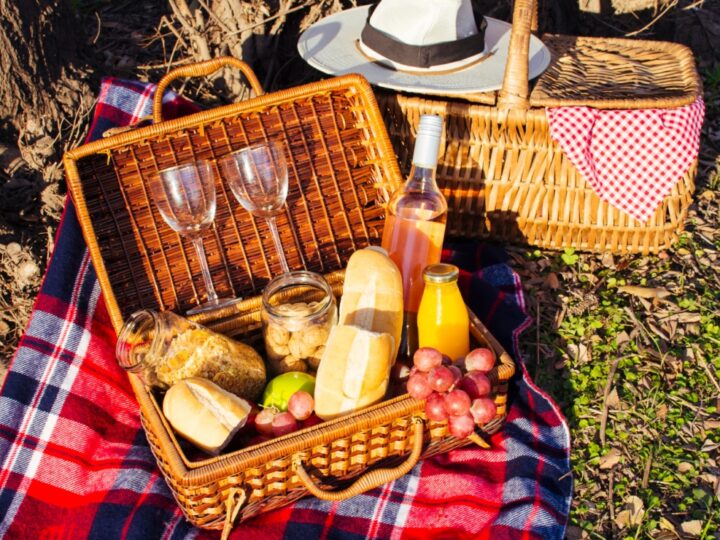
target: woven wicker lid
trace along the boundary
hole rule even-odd
[[[164,168],[198,158],[214,161],[233,150],[259,141],[272,140],[280,141],[288,158],[289,187],[286,205],[276,220],[290,269],[303,269],[325,274],[342,268],[355,250],[380,241],[384,219],[384,202],[403,181],[370,85],[359,76],[347,76],[291,89],[117,135],[75,149],[64,157],[69,183],[95,267],[117,329],[127,315],[140,308],[183,312],[205,299],[199,263],[189,238],[178,235],[164,222],[147,190],[147,181]],[[241,207],[222,178],[216,180],[217,206],[214,226],[203,238],[217,295],[228,297],[257,295],[281,268],[265,220],[255,219]],[[181,74],[208,73],[207,63],[196,70]],[[169,84],[168,75],[158,87],[162,90]]]

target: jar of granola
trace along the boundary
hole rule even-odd
[[[116,356],[120,365],[126,370],[137,375],[148,386],[160,389],[166,389],[181,380],[191,377],[201,377],[212,381],[226,390],[254,402],[260,397],[266,383],[266,370],[262,358],[253,348],[168,311],[160,312],[149,310],[140,310],[130,316],[120,331],[116,347]]]
[[[276,276],[264,290],[262,298],[262,312],[263,332],[269,368],[276,374],[292,371],[316,371],[320,361],[331,327],[337,323],[337,313],[336,302],[330,285],[321,275],[307,271],[294,271]]]

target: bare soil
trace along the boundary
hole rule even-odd
[[[49,164],[27,163],[18,149],[18,133],[9,128],[10,122],[0,122],[0,241],[0,378],[1,382],[26,325],[54,244],[54,238],[66,197],[66,188],[59,156],[66,150],[79,144],[86,135],[101,77],[108,75],[146,80],[158,79],[163,68],[153,70],[142,66],[165,56],[161,44],[151,43],[160,19],[170,11],[163,1],[145,2],[139,11],[135,2],[88,1],[73,4],[81,37],[80,57],[76,66],[77,86],[85,88],[86,94],[78,100],[74,117],[63,118],[58,127],[61,135],[46,143],[58,158]]]

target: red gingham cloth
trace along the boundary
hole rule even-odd
[[[603,110],[586,107],[560,107],[547,109],[551,135],[560,145],[563,151],[600,198],[641,222],[647,221],[697,157],[705,108],[702,98],[698,97],[694,103],[682,107],[665,109]]]
[[[72,200],[68,200],[52,257],[27,328],[0,393],[0,539],[218,539],[219,532],[196,529],[184,517],[158,469],[140,424],[138,406],[125,373],[119,368],[114,356],[115,334],[83,239]],[[469,446],[423,461],[402,478],[342,502],[327,502],[311,497],[237,524],[231,539],[384,539],[469,538],[546,540],[564,538],[572,494],[568,426],[554,403],[532,383],[522,362],[518,360],[518,372],[509,385],[509,413],[502,431],[491,437],[491,451]],[[519,335],[532,322],[525,312],[521,283],[499,248],[470,243],[446,248],[442,256],[462,268],[461,287],[470,306],[517,360]],[[103,83],[89,140],[97,139],[108,128],[132,123],[150,113],[154,86],[108,78]],[[193,110],[170,93],[164,101],[164,116],[170,118]]]

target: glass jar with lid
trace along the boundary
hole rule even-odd
[[[277,276],[267,285],[262,296],[262,313],[263,333],[269,368],[276,374],[291,371],[315,371],[319,365],[331,327],[337,323],[337,310],[335,298],[331,288],[326,279],[317,273],[306,271],[294,271]]]
[[[255,401],[260,397],[266,383],[266,370],[262,357],[251,347],[168,311],[158,312],[150,310],[141,310],[132,314],[121,329],[116,346],[116,356],[121,367],[139,377],[145,385],[162,390],[181,380],[191,377],[202,377],[212,381],[224,389],[248,400]]]

